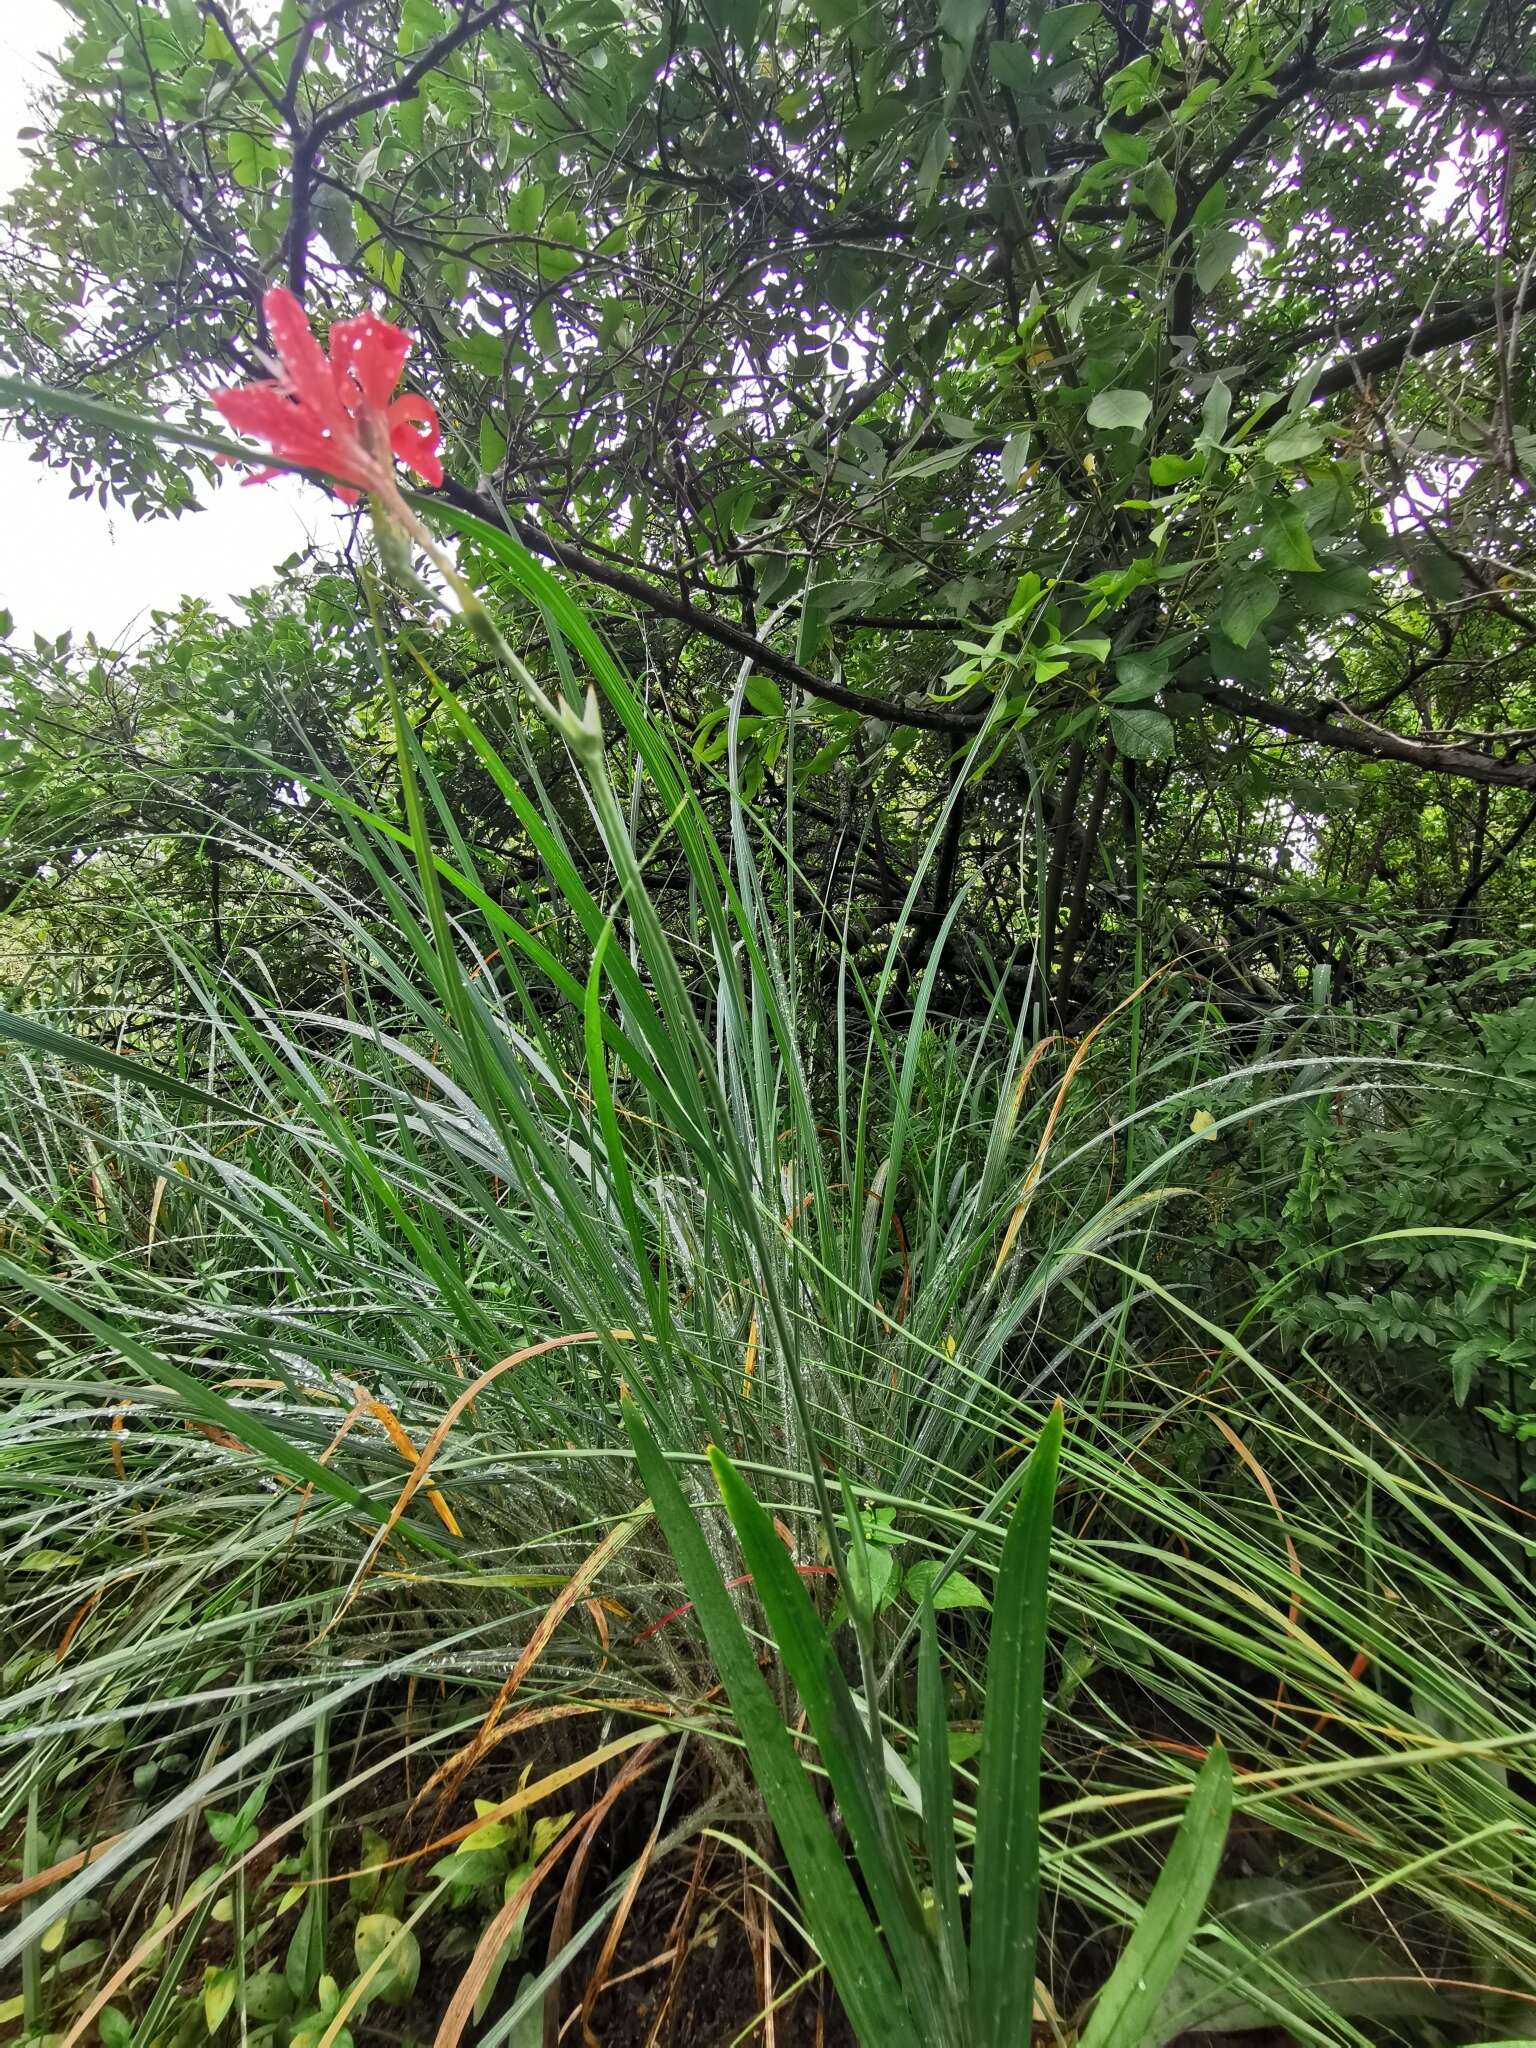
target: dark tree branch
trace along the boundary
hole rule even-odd
[[[1513,831],[1493,858],[1483,864],[1480,851],[1475,857],[1471,876],[1452,908],[1441,944],[1446,947],[1456,939],[1470,910],[1483,889],[1507,864],[1536,824],[1536,799],[1532,800]]]
[[[1080,738],[1070,742],[1061,792],[1056,805],[1052,843],[1041,914],[1041,933],[1039,947],[1042,981],[1048,984],[1055,944],[1055,932],[1081,781],[1086,759],[1086,750]]]
[[[975,733],[985,714],[952,711],[923,703],[904,704],[835,683],[781,654],[728,618],[701,608],[673,592],[598,559],[583,550],[554,538],[530,521],[503,515],[475,492],[450,477],[443,486],[444,499],[490,524],[512,532],[529,550],[586,579],[624,595],[652,615],[665,618],[710,639],[757,668],[838,707],[890,723],[961,737]]]
[[[1318,404],[1346,390],[1356,389],[1373,377],[1399,367],[1405,360],[1414,359],[1476,338],[1501,326],[1522,319],[1536,304],[1536,281],[1528,280],[1520,291],[1504,288],[1438,316],[1417,322],[1400,332],[1357,351],[1325,369],[1312,388],[1309,403]],[[1284,413],[1288,400],[1281,398],[1261,414],[1255,424],[1260,427]]]
[[[1057,1004],[1064,1008],[1071,993],[1078,952],[1086,920],[1089,883],[1094,863],[1098,855],[1103,820],[1112,777],[1115,749],[1111,743],[1106,748],[1096,773],[1075,874],[1067,928],[1062,942],[1056,978]]]
[[[1476,783],[1536,790],[1536,762],[1496,757],[1458,746],[1415,741],[1374,726],[1340,724],[1222,684],[1181,680],[1178,685],[1240,719],[1255,721],[1298,738],[1372,759],[1399,761],[1427,772],[1463,778]],[[1345,718],[1354,716],[1341,704],[1337,708]]]
[[[451,477],[441,491],[447,502],[513,534],[533,553],[631,600],[651,615],[668,619],[717,643],[764,672],[795,685],[820,700],[896,726],[907,726],[960,738],[976,733],[986,713],[951,710],[919,701],[904,703],[850,688],[818,675],[753,636],[739,624],[547,534],[533,522],[509,516]],[[1179,687],[1239,717],[1338,750],[1374,759],[1400,761],[1428,772],[1494,785],[1536,789],[1536,763],[1492,756],[1465,747],[1416,741],[1367,724],[1341,724],[1223,684],[1180,679]],[[1345,719],[1357,716],[1341,705],[1336,708]]]
[[[453,28],[420,53],[398,77],[367,92],[340,99],[317,118],[306,131],[295,128],[287,263],[289,288],[302,298],[307,274],[307,249],[315,169],[319,152],[329,138],[361,116],[416,97],[424,80],[456,49],[496,23],[508,11],[512,0],[490,0],[480,9],[467,9]],[[290,91],[297,96],[297,73],[291,78]],[[290,121],[296,121],[296,114],[290,109]]]

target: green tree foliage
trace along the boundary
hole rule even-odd
[[[801,787],[798,848],[808,873],[879,904],[898,894],[958,772],[964,777],[911,946],[921,956],[958,879],[975,885],[953,943],[957,978],[1032,945],[1037,987],[1070,1017],[1126,958],[1133,896],[1184,906],[1169,933],[1244,1000],[1233,946],[1292,987],[1327,948],[1326,913],[1396,870],[1464,936],[1484,903],[1519,900],[1534,793],[1525,470],[1533,446],[1528,341],[1530,22],[1505,6],[1091,7],[694,6],[662,12],[581,0],[535,18],[510,5],[381,0],[257,19],[208,1],[77,0],[77,23],[6,230],[15,287],[0,319],[0,353],[43,382],[171,407],[252,369],[262,286],[283,277],[323,316],[373,299],[419,335],[417,370],[450,426],[450,498],[508,520],[528,544],[605,592],[710,761],[725,752],[723,705],[748,671],[740,769],[750,788]],[[186,504],[185,470],[130,436],[51,418],[32,427],[46,456],[146,511]],[[1288,901],[1254,903],[1250,868],[1270,874],[1289,848],[1323,898],[1298,938]],[[1019,819],[1043,823],[1049,843],[1019,902]],[[848,837],[874,793],[889,823]]]

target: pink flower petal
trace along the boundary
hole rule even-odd
[[[396,456],[410,467],[432,488],[440,487],[444,476],[443,465],[436,451],[441,441],[441,425],[435,407],[419,394],[407,393],[394,401],[388,413],[391,449]]]
[[[338,395],[349,411],[356,411],[355,396],[360,392],[363,403],[374,410],[384,410],[398,382],[411,345],[410,336],[370,311],[353,320],[335,322],[330,329],[330,364]]]
[[[304,309],[292,292],[277,286],[265,294],[264,311],[269,333],[287,381],[298,400],[335,429],[341,427],[347,418],[338,396],[331,367],[312,333]]]

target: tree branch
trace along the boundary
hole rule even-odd
[[[580,576],[622,594],[654,616],[666,618],[721,645],[763,672],[795,685],[820,700],[888,723],[962,737],[976,732],[985,714],[960,712],[922,703],[906,704],[847,687],[820,676],[756,638],[733,620],[696,606],[683,597],[554,538],[532,522],[501,513],[472,490],[449,477],[440,492],[447,501],[492,525],[511,532],[531,551]]]
[[[1418,742],[1369,724],[1343,725],[1222,684],[1207,682],[1186,682],[1182,677],[1176,685],[1241,719],[1258,722],[1298,738],[1372,759],[1399,761],[1424,771],[1463,778],[1475,783],[1536,790],[1536,763],[1492,756],[1459,746]],[[1336,707],[1344,717],[1355,717],[1342,703]]]
[[[395,79],[356,96],[343,98],[317,117],[307,131],[294,131],[288,252],[288,283],[295,295],[302,298],[307,274],[307,248],[315,165],[320,149],[331,136],[363,115],[416,97],[425,78],[454,50],[491,26],[508,11],[512,0],[490,0],[482,8],[465,12],[455,26],[427,48]]]
[[[1318,404],[1346,390],[1356,389],[1369,378],[1398,367],[1404,362],[1476,338],[1506,322],[1520,321],[1536,304],[1536,281],[1528,280],[1519,292],[1505,287],[1433,318],[1420,321],[1394,335],[1359,350],[1326,368],[1311,389],[1309,403]],[[1259,415],[1254,428],[1260,428],[1284,413],[1289,399],[1281,398]]]

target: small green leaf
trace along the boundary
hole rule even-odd
[[[1202,408],[1201,442],[1213,446],[1219,445],[1224,437],[1230,418],[1232,405],[1232,392],[1222,379],[1217,378],[1207,391]]]
[[[1148,394],[1129,388],[1113,388],[1097,394],[1088,405],[1087,418],[1090,425],[1103,429],[1139,431],[1145,424],[1151,411],[1152,401]]]
[[[1165,228],[1171,226],[1177,213],[1177,192],[1172,177],[1161,162],[1155,160],[1148,163],[1137,185],[1137,192],[1142,201]]]
[[[925,1558],[915,1563],[906,1573],[904,1587],[906,1594],[918,1602],[929,1600],[933,1610],[990,1609],[991,1604],[985,1593],[964,1573],[953,1571],[933,1591],[933,1583],[941,1567],[941,1559]]]
[[[365,1905],[372,1901],[378,1889],[381,1865],[389,1859],[390,1845],[387,1839],[375,1829],[365,1825],[362,1831],[358,1866],[349,1881],[349,1896],[354,1904]]]
[[[766,675],[755,672],[748,677],[744,686],[744,695],[751,707],[762,716],[772,718],[783,718],[785,711],[784,699],[778,684]]]
[[[1149,144],[1145,136],[1135,131],[1104,127],[1099,138],[1107,159],[1111,162],[1139,170],[1148,162]]]
[[[1021,431],[1010,436],[1003,448],[1000,461],[1003,483],[1010,489],[1016,487],[1027,465],[1032,435],[1027,431]]]
[[[495,474],[506,455],[507,439],[489,413],[483,413],[480,418],[478,430],[478,454],[481,471],[488,475]]]
[[[239,1979],[237,1970],[233,1967],[209,1965],[205,1968],[202,1987],[202,2006],[205,2024],[210,2035],[216,2035],[232,2007],[237,1992]]]
[[[244,2012],[249,2019],[260,2022],[273,2022],[286,2018],[292,2009],[291,1993],[282,1976],[270,1969],[247,1977],[244,1996]]]
[[[528,318],[534,341],[546,361],[554,363],[560,359],[561,347],[553,303],[547,296],[539,300]]]
[[[313,1992],[324,1966],[324,1929],[322,1900],[312,1891],[296,1924],[286,1952],[283,1975],[295,2006],[304,2004]]]
[[[1177,485],[1201,474],[1204,466],[1202,460],[1173,454],[1153,456],[1148,465],[1150,479],[1155,487],[1164,488]]]
[[[132,2048],[135,2030],[132,2021],[118,2008],[108,2005],[101,2013],[98,2020],[98,2032],[102,2048]],[[11,2015],[0,2008],[0,2018],[19,2017],[21,2013]]]

